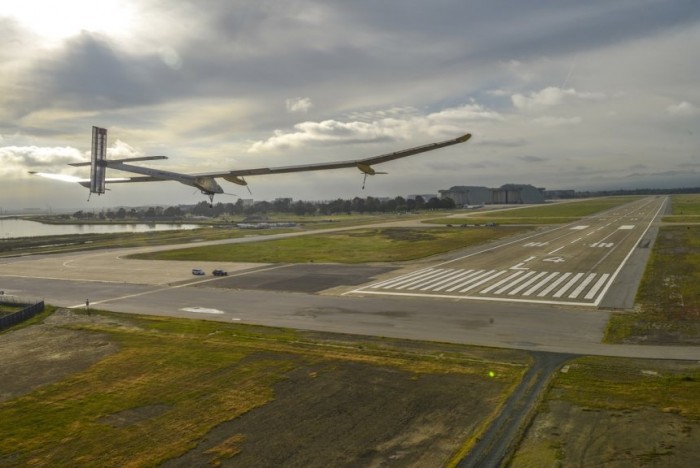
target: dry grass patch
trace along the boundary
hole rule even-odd
[[[239,463],[310,465],[370,464],[392,459],[401,464],[442,464],[483,425],[517,382],[529,363],[526,353],[437,344],[343,336],[213,322],[132,316],[95,312],[89,316],[61,310],[64,319],[52,321],[54,328],[74,333],[70,342],[55,339],[36,361],[74,347],[85,337],[87,343],[102,346],[106,340],[115,345],[107,356],[65,377],[0,403],[0,465],[80,465],[127,466],[160,465],[170,460],[193,466],[222,463],[233,457]],[[47,336],[51,327],[44,323],[40,336]],[[21,330],[30,341],[33,327]],[[23,359],[23,353],[13,353],[13,359]],[[86,337],[99,336],[97,343]],[[27,367],[14,366],[20,373]],[[71,365],[58,360],[55,365]]]

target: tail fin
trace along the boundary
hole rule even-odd
[[[90,182],[90,194],[94,193],[101,194],[105,193],[106,161],[107,133],[107,129],[93,126],[92,131],[91,163]]]

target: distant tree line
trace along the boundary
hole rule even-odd
[[[625,189],[609,190],[576,192],[576,198],[584,198],[606,196],[633,195],[659,195],[682,194],[700,193],[700,187],[690,187],[686,188],[660,189]]]
[[[114,210],[108,209],[97,213],[89,211],[85,211],[81,210],[73,213],[72,217],[76,219],[85,220],[108,220],[112,221],[116,220],[135,219],[140,220],[162,218],[175,219],[183,217],[187,212],[178,206],[166,207],[157,206],[139,209],[133,208],[128,209],[122,208]]]
[[[449,198],[438,199],[434,197],[426,201],[423,197],[418,196],[414,199],[407,199],[400,197],[382,199],[371,197],[362,198],[356,197],[350,200],[339,199],[321,202],[295,201],[288,199],[278,199],[272,202],[261,201],[250,204],[241,199],[233,203],[217,203],[212,206],[205,201],[189,206],[130,208],[108,209],[97,213],[81,210],[73,213],[72,217],[81,220],[117,221],[122,220],[177,220],[187,216],[208,217],[263,215],[269,213],[285,213],[297,215],[330,215],[360,213],[380,213],[409,212],[418,210],[451,209],[455,208],[455,202]]]
[[[211,207],[204,200],[191,209],[191,215],[198,216],[216,217],[224,215],[250,215],[272,213],[287,213],[297,215],[328,215],[358,213],[381,213],[402,212],[431,209],[451,209],[456,207],[453,200],[448,198],[442,199],[432,198],[426,202],[420,195],[414,199],[406,199],[400,196],[390,199],[380,199],[373,197],[360,198],[356,197],[351,200],[338,199],[331,201],[318,202],[296,201],[289,199],[278,199],[272,202],[260,201],[250,205],[240,199],[235,203],[218,203]]]

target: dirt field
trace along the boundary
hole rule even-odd
[[[43,323],[0,335],[0,396],[0,466],[82,464],[90,463],[181,466],[339,466],[442,466],[481,429],[527,366],[527,354],[513,351],[490,351],[474,348],[311,333],[300,335],[290,331],[292,341],[303,340],[296,353],[284,352],[276,339],[257,339],[252,350],[235,349],[237,361],[222,361],[222,349],[230,345],[220,324],[191,321],[201,331],[179,329],[170,336],[164,319],[153,319],[157,331],[138,321],[111,315],[83,315],[60,309]],[[159,374],[182,374],[180,366],[172,371],[163,356],[176,352],[161,347],[172,342],[182,352],[199,353],[196,348],[177,341],[186,335],[209,348],[202,348],[203,374],[194,374],[199,355],[185,366],[190,380],[167,380]],[[235,413],[236,401],[257,400],[241,414]],[[143,352],[142,361],[118,358]],[[497,378],[489,377],[486,369],[496,369]],[[201,420],[210,426],[195,427],[192,422]],[[259,381],[270,383],[269,393]]]

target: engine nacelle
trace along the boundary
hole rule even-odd
[[[231,182],[235,184],[243,186],[247,186],[249,184],[241,177],[230,175],[228,175],[223,177],[226,181]]]
[[[357,164],[357,168],[362,172],[365,174],[370,175],[374,175],[377,173],[376,172],[373,168],[366,164],[358,163]]]
[[[223,193],[223,188],[211,177],[195,177],[193,185],[198,188],[204,193],[208,193],[212,194],[217,193]]]

